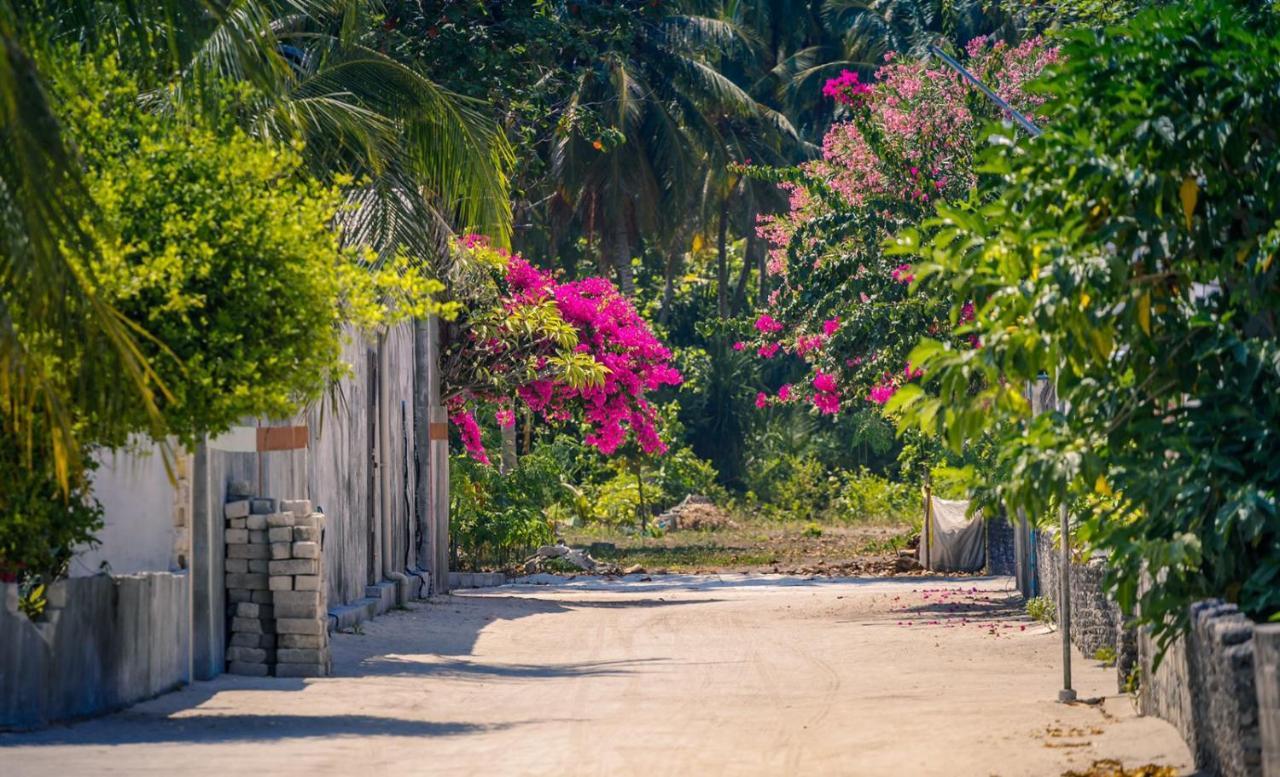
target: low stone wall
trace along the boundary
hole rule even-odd
[[[1071,619],[1072,643],[1086,656],[1091,657],[1101,648],[1116,649],[1122,617],[1118,607],[1103,591],[1102,584],[1105,561],[1095,558],[1086,563],[1072,563],[1071,568]],[[1057,532],[1036,531],[1035,562],[1039,595],[1049,598],[1057,607],[1060,597],[1060,580],[1061,552]]]
[[[991,575],[1016,575],[1015,531],[1012,524],[1003,516],[998,516],[988,519],[985,527],[987,547],[987,573]]]
[[[0,584],[3,605],[0,609],[0,729],[34,728],[53,722],[104,713],[170,691],[190,680],[190,584],[186,574],[147,573],[117,577],[99,576],[63,580],[49,586],[48,605],[42,617],[33,622],[18,610],[18,585]]]
[[[1139,660],[1142,672],[1139,700],[1141,712],[1166,719],[1180,731],[1195,757],[1196,766],[1206,773],[1226,777],[1261,777],[1263,744],[1259,721],[1259,701],[1258,678],[1276,677],[1276,667],[1255,667],[1254,624],[1234,606],[1217,600],[1205,600],[1190,606],[1190,631],[1171,645],[1158,668],[1153,667],[1157,648],[1146,629],[1137,634]],[[1268,742],[1269,750],[1280,748],[1280,742]]]

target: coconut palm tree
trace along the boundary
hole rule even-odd
[[[658,11],[635,10],[628,35],[614,38],[589,65],[580,68],[567,113],[593,109],[604,128],[596,138],[577,132],[561,133],[551,149],[551,172],[558,189],[558,203],[563,218],[577,218],[589,235],[598,236],[601,264],[615,272],[625,293],[634,293],[630,256],[640,237],[671,234],[698,207],[705,167],[731,162],[721,125],[726,116],[753,122],[769,131],[795,136],[787,117],[754,100],[747,91],[718,69],[721,58],[751,45],[736,26],[723,19]]]

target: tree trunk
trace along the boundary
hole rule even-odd
[[[671,308],[674,303],[675,291],[675,280],[681,269],[684,252],[678,247],[669,252],[667,256],[664,271],[664,288],[662,300],[657,320],[659,324],[666,325],[670,318]],[[677,239],[677,246],[682,246],[684,242],[684,235],[682,231]]]
[[[717,307],[718,315],[722,318],[727,318],[729,311],[729,285],[727,259],[727,218],[728,206],[727,197],[721,197],[720,201],[717,246],[718,253],[717,262]]]
[[[623,294],[629,297],[634,297],[636,290],[631,264],[631,248],[625,225],[621,220],[611,227],[611,237],[608,248],[610,261],[617,275],[619,287]]]
[[[510,426],[501,426],[501,450],[500,473],[505,475],[513,471],[516,467],[518,462],[517,447],[517,431],[514,421]]]
[[[761,242],[752,229],[747,235],[742,267],[740,271],[732,301],[732,310],[735,314],[745,306],[747,286],[753,265],[757,263],[756,256],[761,247]],[[754,224],[754,211],[751,211],[750,223]]]
[[[768,253],[768,245],[763,239],[759,239],[759,244],[756,255],[756,260],[758,272],[758,280],[757,303],[760,308],[764,308],[767,304],[769,292],[769,278],[767,269]]]

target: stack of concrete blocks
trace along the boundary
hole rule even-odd
[[[230,640],[226,655],[228,673],[267,677],[276,663],[276,633],[272,593],[269,588],[269,569],[271,550],[268,540],[268,519],[275,515],[275,500],[251,497],[246,483],[233,482],[228,489],[228,500],[224,507],[226,552],[225,561],[228,612],[230,616]]]
[[[226,582],[230,620],[230,642],[227,652],[229,673],[258,676],[299,677],[323,676],[329,673],[330,657],[321,567],[324,515],[312,511],[309,500],[286,500],[279,504],[274,499],[249,496],[247,483],[232,483],[224,510],[226,518]]]
[[[280,512],[269,517],[270,562],[268,584],[273,599],[277,645],[275,674],[279,677],[312,677],[328,675],[330,667],[330,655],[328,639],[328,619],[321,572],[321,543],[324,525],[324,514],[312,511],[310,500],[285,500]]]

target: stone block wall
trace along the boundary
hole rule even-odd
[[[1194,754],[1196,766],[1204,772],[1225,777],[1262,777],[1263,740],[1259,720],[1258,679],[1276,670],[1255,667],[1254,624],[1234,606],[1217,600],[1204,600],[1190,606],[1190,631],[1171,645],[1157,669],[1154,664],[1157,647],[1145,629],[1136,635],[1142,676],[1139,698],[1141,712],[1166,719],[1178,729]],[[1280,748],[1280,743],[1270,742],[1268,748]]]
[[[330,663],[325,595],[322,570],[324,515],[313,510],[309,500],[282,500],[250,496],[246,483],[231,483],[225,509],[227,611],[230,615],[227,672],[253,676],[304,677],[323,676],[329,673]]]
[[[1084,655],[1091,657],[1101,648],[1117,649],[1122,616],[1117,605],[1103,591],[1102,582],[1105,560],[1095,557],[1086,563],[1071,563],[1071,618],[1072,642]],[[1035,562],[1039,594],[1048,598],[1057,606],[1060,598],[1060,581],[1061,551],[1057,532],[1036,531]]]
[[[1003,515],[987,519],[986,531],[987,535],[987,573],[993,575],[1014,575],[1016,571],[1015,533],[1012,525]]]

